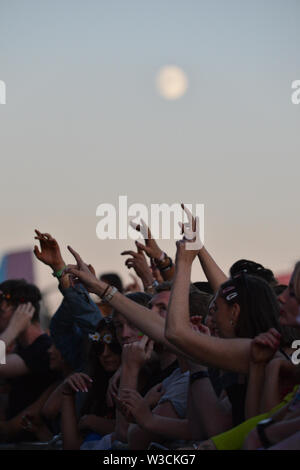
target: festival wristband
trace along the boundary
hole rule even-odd
[[[66,266],[63,267],[63,268],[58,271],[55,272],[55,271],[51,274],[58,279],[60,279],[62,276],[66,268]]]

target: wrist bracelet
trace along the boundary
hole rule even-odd
[[[168,265],[164,267],[160,267],[158,266],[159,271],[161,271],[161,272],[169,270],[173,265],[173,262],[171,258],[169,257],[166,258],[169,260],[169,264]]]
[[[264,448],[266,449],[272,446],[272,444],[268,438],[265,433],[265,429],[269,426],[273,424],[274,424],[274,420],[272,418],[268,418],[259,422],[256,427],[257,432],[261,442]]]
[[[113,286],[109,286],[110,290],[106,295],[107,288],[104,293],[101,297],[103,301],[104,302],[109,303],[112,298],[118,290],[117,288]]]
[[[146,287],[145,290],[147,293],[150,290],[155,291],[157,287],[159,284],[160,283],[156,280],[154,280],[152,284]]]
[[[100,296],[100,297],[102,300],[105,296],[107,292],[110,287],[110,285],[107,285],[107,286],[104,291]]]
[[[190,382],[191,384],[197,380],[205,378],[209,378],[209,374],[208,371],[199,371],[192,373],[190,376]]]
[[[65,272],[66,266],[63,267],[63,268],[58,271],[55,272],[55,271],[51,274],[58,279],[60,279],[62,277],[64,270]]]

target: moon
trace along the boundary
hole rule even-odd
[[[188,82],[187,77],[183,70],[179,67],[174,65],[166,65],[159,70],[156,77],[156,85],[158,91],[162,97],[168,100],[176,100],[184,95],[188,87]]]

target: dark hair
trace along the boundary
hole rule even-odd
[[[276,328],[282,335],[282,344],[286,344],[286,340],[278,320],[279,316],[279,305],[275,293],[268,283],[263,278],[243,273],[231,279],[222,284],[219,291],[221,297],[229,304],[239,303],[240,308],[240,312],[235,331],[237,337],[248,338],[253,338],[259,334],[265,332],[271,328]]]
[[[243,272],[263,279],[269,284],[273,286],[277,285],[278,283],[275,277],[273,272],[269,269],[265,268],[264,266],[260,264],[250,260],[240,259],[233,264],[230,269],[230,274],[231,278]]]
[[[209,309],[209,305],[212,299],[212,295],[211,295],[206,292],[201,291],[198,289],[192,284],[190,285],[189,300],[189,312],[190,316],[200,315],[203,317],[203,321],[204,321]]]
[[[0,284],[1,300],[5,300],[16,308],[21,304],[30,302],[35,309],[31,322],[39,322],[39,316],[41,295],[40,290],[33,284],[28,283],[25,279],[14,279],[5,281]]]
[[[203,316],[203,321],[208,311],[209,304],[212,298],[212,296],[206,292],[199,290],[195,285],[191,283],[189,293],[189,312],[190,316],[201,315]],[[170,291],[172,287],[172,281],[166,281],[159,284],[156,288],[157,294],[166,291]]]
[[[214,292],[209,282],[199,281],[195,282],[193,284],[196,288],[202,292],[204,292],[211,295],[214,295]]]
[[[91,340],[88,353],[88,374],[93,380],[93,385],[86,398],[81,410],[82,415],[91,413],[100,416],[104,416],[107,414],[113,414],[113,410],[108,409],[106,402],[106,393],[110,377],[112,376],[114,372],[106,372],[99,361],[99,342]],[[106,317],[101,319],[96,329],[95,333],[100,333],[104,330],[109,330],[112,336],[111,348],[114,353],[121,355],[122,350],[117,340],[115,332],[115,328],[111,317]]]
[[[143,292],[133,292],[125,295],[127,298],[137,303],[146,307],[148,307],[148,305],[152,297],[151,295]],[[112,317],[113,316],[119,313],[115,308],[112,313]]]
[[[275,288],[273,288],[276,295],[277,296],[281,295],[287,288],[288,286],[283,284],[279,284],[275,286],[273,287]]]
[[[101,280],[107,283],[112,286],[116,287],[122,294],[123,290],[123,285],[122,281],[120,277],[117,273],[105,273],[101,275],[100,276],[100,280]]]

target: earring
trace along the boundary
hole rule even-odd
[[[236,323],[232,320],[231,319],[230,323],[233,327],[235,324]]]

